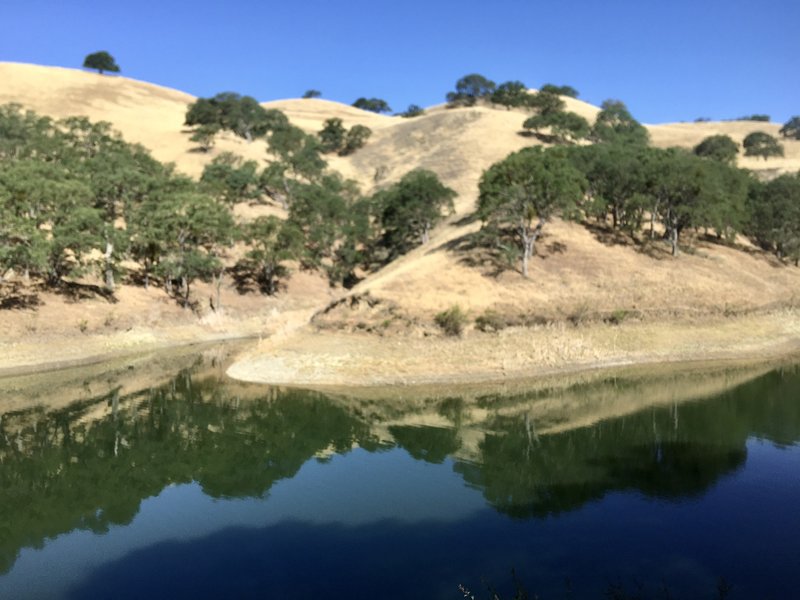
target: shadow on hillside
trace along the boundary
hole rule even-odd
[[[53,290],[58,294],[66,298],[66,302],[77,302],[90,299],[101,298],[110,303],[114,304],[119,301],[113,292],[99,285],[76,282],[63,281]]]
[[[38,295],[38,290],[31,286],[27,286],[17,282],[4,282],[0,287],[0,310],[22,310],[39,307],[42,303]]]
[[[506,271],[517,271],[496,245],[490,245],[484,232],[480,231],[460,236],[429,250],[428,254],[441,250],[445,250],[458,255],[458,263],[465,266],[478,269],[486,276],[496,278]]]

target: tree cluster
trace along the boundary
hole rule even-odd
[[[283,113],[274,109],[264,109],[257,100],[249,96],[245,96],[232,92],[222,92],[211,98],[200,98],[193,103],[189,105],[185,118],[185,125],[198,127],[207,135],[212,136],[221,130],[229,131],[249,141],[265,136],[272,131],[288,126],[288,120]]]
[[[344,127],[342,119],[338,118],[330,118],[325,121],[323,128],[319,133],[320,145],[321,150],[326,153],[331,153],[335,152],[342,157],[351,154],[365,145],[372,133],[371,129],[363,125],[358,124],[349,129]]]
[[[560,143],[573,143],[588,136],[591,128],[587,120],[575,113],[564,110],[566,105],[561,97],[551,91],[542,90],[529,98],[528,106],[536,111],[536,114],[526,119],[523,124],[524,129],[533,133],[546,141]],[[549,135],[542,134],[543,130],[549,131]]]
[[[120,281],[146,286],[159,285],[184,306],[192,306],[191,287],[198,279],[214,283],[213,309],[219,308],[222,277],[231,273],[245,287],[255,284],[263,293],[275,294],[292,261],[304,268],[323,270],[334,284],[356,282],[356,270],[374,268],[426,241],[430,231],[452,207],[453,191],[443,186],[431,171],[412,171],[395,184],[368,196],[362,196],[356,184],[326,170],[318,139],[290,126],[273,130],[268,139],[269,151],[265,166],[225,152],[209,163],[196,183],[153,159],[143,147],[127,143],[106,124],[75,117],[56,122],[10,104],[0,107],[0,296],[7,296],[22,285],[59,289],[99,277],[111,295]],[[269,198],[278,199],[288,211],[288,220],[265,216],[249,223],[236,223],[231,208],[241,202],[263,201]],[[244,243],[243,258],[232,266],[229,248]]]
[[[611,227],[639,242],[659,237],[668,242],[673,256],[677,256],[686,231],[714,232],[712,238],[732,240],[737,233],[744,233],[780,257],[800,259],[800,175],[786,175],[764,184],[748,172],[734,167],[727,156],[689,152],[681,149],[657,149],[638,144],[609,143],[567,148],[528,148],[510,155],[487,170],[481,178],[478,215],[483,221],[483,236],[499,254],[510,260],[521,260],[521,273],[527,277],[529,261],[535,253],[535,244],[547,222],[556,214],[569,218],[592,218],[606,224],[611,218]]]

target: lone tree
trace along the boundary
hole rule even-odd
[[[426,244],[429,240],[430,230],[443,219],[443,213],[452,213],[454,209],[453,200],[457,195],[455,191],[441,183],[437,175],[430,170],[418,169],[408,173],[398,182],[391,187],[376,194],[374,200],[380,211],[380,222],[384,229],[383,241],[392,256],[403,254],[419,244]]]
[[[800,140],[800,116],[793,116],[786,122],[780,130],[781,135],[786,138]]]
[[[96,70],[101,74],[106,71],[116,73],[121,71],[115,60],[107,51],[97,51],[86,56],[82,67]]]
[[[574,87],[567,85],[558,86],[550,83],[546,83],[541,87],[539,91],[542,92],[550,93],[562,96],[567,96],[573,98],[577,98],[579,94],[577,90]]]
[[[385,100],[377,98],[368,98],[360,97],[351,106],[364,110],[377,113],[386,113],[391,112],[391,109]]]
[[[605,100],[601,106],[601,110],[598,114],[591,135],[591,139],[596,142],[617,143],[624,143],[646,145],[649,140],[649,135],[645,127],[635,120],[624,103],[618,100]]]
[[[535,250],[535,244],[545,225],[557,212],[570,213],[575,210],[584,193],[586,182],[582,174],[568,161],[563,152],[555,149],[543,150],[539,147],[524,149],[491,166],[483,175],[480,182],[478,214],[484,223],[483,229],[501,245],[504,239],[511,238],[517,242],[522,259],[522,275],[528,278],[528,263]]]
[[[773,136],[761,131],[756,131],[746,136],[743,141],[743,146],[745,150],[745,156],[754,156],[763,157],[766,161],[769,157],[784,156],[784,147]]]
[[[313,89],[309,89],[303,94],[302,98],[305,99],[310,99],[317,98],[321,97],[321,93],[319,90]]]
[[[447,102],[450,107],[467,106],[474,106],[479,99],[485,98],[491,96],[494,92],[497,86],[494,82],[479,74],[471,74],[463,77],[456,82],[456,90],[446,95]]]
[[[698,156],[713,159],[728,164],[734,163],[739,150],[739,146],[733,139],[726,135],[715,135],[706,138],[693,149],[694,153]]]

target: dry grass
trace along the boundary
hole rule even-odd
[[[739,313],[766,307],[796,304],[800,295],[800,269],[783,265],[744,243],[737,249],[702,241],[693,244],[694,252],[673,260],[660,243],[639,247],[577,224],[557,221],[547,226],[527,281],[512,269],[497,273],[489,264],[480,264],[480,254],[463,248],[480,224],[467,222],[477,200],[477,183],[484,169],[510,152],[537,142],[519,134],[524,112],[487,107],[448,109],[440,105],[413,119],[376,115],[324,99],[270,101],[264,106],[283,109],[293,122],[310,132],[319,130],[326,118],[341,117],[348,127],[361,122],[375,131],[365,147],[350,157],[329,157],[331,167],[358,181],[365,192],[396,180],[413,167],[430,168],[459,193],[455,215],[435,232],[430,242],[366,279],[353,292],[366,293],[403,309],[410,321],[430,322],[435,314],[457,303],[473,317],[492,307],[520,315],[537,315],[562,321],[589,308],[597,315],[623,311],[657,318]],[[93,119],[110,121],[127,139],[147,146],[159,160],[175,162],[179,169],[194,176],[222,150],[260,161],[266,156],[264,141],[247,142],[224,133],[212,153],[195,153],[182,124],[187,105],[195,99],[188,94],[129,79],[62,68],[0,63],[0,103],[15,102],[56,118],[83,113]],[[159,293],[123,288],[111,322],[147,338],[157,338],[166,326],[237,329],[237,321],[253,321],[245,329],[255,331],[276,311],[314,311],[342,292],[328,290],[320,279],[311,286],[303,275],[292,281],[292,300],[266,301],[260,297],[240,297],[229,289],[223,301],[232,309],[215,324],[188,320]],[[79,354],[107,334],[122,335],[103,326],[111,309],[98,300],[70,304],[57,297],[48,297],[38,310],[0,311],[0,342],[12,343],[18,356],[8,351],[0,366],[20,365],[19,355],[31,360],[41,353],[43,339],[71,339],[73,329],[83,337],[71,355]],[[649,126],[654,145],[692,147],[708,135],[724,132],[739,141],[752,130],[778,131],[777,124],[746,122],[674,123]],[[533,347],[526,351],[533,364],[545,364],[554,352],[564,360],[587,361],[598,348],[594,342],[587,346],[574,331],[565,330],[560,355],[552,345],[543,356]],[[785,159],[740,159],[740,165],[770,174],[800,168],[800,141],[787,141]],[[273,207],[237,205],[236,215],[245,221],[261,214],[283,214]],[[598,108],[581,101],[567,98],[567,108],[592,119]],[[85,320],[86,333],[77,331]],[[198,298],[207,293],[200,285]]]

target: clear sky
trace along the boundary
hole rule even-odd
[[[425,106],[440,103],[459,77],[476,71],[498,82],[517,79],[534,88],[546,82],[573,85],[584,100],[597,104],[608,97],[624,100],[638,120],[650,123],[708,118],[719,119],[764,112],[780,123],[800,112],[800,0],[497,0],[489,3],[472,0],[407,0],[400,2],[353,0],[215,0],[0,0],[0,60],[80,68],[85,54],[102,49],[113,54],[125,75],[203,96],[230,90],[267,100],[299,96],[309,88],[321,90],[325,98],[350,103],[360,96],[384,98],[398,112],[413,103]]]

